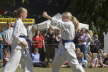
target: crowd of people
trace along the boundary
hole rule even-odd
[[[100,42],[98,34],[92,32],[92,30],[89,30],[85,28],[79,29],[78,28],[78,23],[79,23],[76,18],[75,18],[73,22],[75,26],[76,30],[75,31],[75,37],[73,41],[71,41],[75,43],[75,52],[79,63],[84,67],[108,67],[108,54],[103,52],[103,49],[101,47],[101,40]],[[58,46],[61,41],[65,41],[63,40],[62,39],[62,35],[61,33],[66,31],[64,31],[60,29],[53,29],[51,26],[45,33],[44,30],[37,30],[35,31],[35,35],[34,35],[30,44],[31,44],[30,47],[30,54],[32,59],[32,63],[34,67],[47,67],[54,59],[55,55],[58,50]],[[3,61],[3,65],[4,67],[7,63],[9,61],[12,50],[11,46],[12,44],[12,40],[10,40],[14,38],[12,38],[13,28],[13,24],[9,23],[7,23],[7,29],[0,33],[0,59],[4,60]],[[61,67],[68,66],[69,66],[68,60],[67,62],[66,60],[62,66],[61,64]],[[19,36],[22,37],[24,36]],[[61,51],[63,51],[62,49]]]
[[[85,67],[108,67],[108,54],[103,52],[103,50],[101,48],[101,42],[99,40],[98,34],[94,33],[90,30],[84,29],[80,29],[82,30],[77,31],[76,36],[74,40],[74,42],[76,45],[76,53],[79,63]],[[61,41],[61,37],[60,30],[58,29],[53,29],[51,26],[46,32],[37,30],[35,31],[35,35],[33,36],[32,41],[31,53],[32,61],[34,66],[44,67],[48,66],[49,63],[52,62],[56,51],[57,51],[59,42]],[[11,46],[10,48],[11,42],[11,37],[13,29],[12,28],[12,24],[7,24],[7,29],[0,34],[0,59],[3,59],[3,67],[8,61],[10,56],[11,50]],[[60,67],[68,66],[68,62],[64,63],[65,64]]]

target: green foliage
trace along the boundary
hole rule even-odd
[[[11,16],[4,15],[0,15],[0,18],[11,18]]]
[[[107,25],[108,21],[108,11],[107,13],[108,7],[108,0],[70,0],[70,3],[68,4],[68,8],[66,8],[66,10],[71,11],[75,17],[76,16],[79,20],[80,22],[89,24],[90,25],[90,29],[94,30],[96,32],[101,33],[107,31],[108,31],[108,23]],[[17,0],[0,0],[0,8],[6,8],[10,6],[11,7],[13,7],[17,4],[19,4],[15,1]],[[29,1],[31,0],[19,0],[19,3],[22,3],[18,5],[25,5],[29,4]],[[3,7],[1,6],[3,5]]]
[[[81,21],[80,22],[86,23],[90,25],[90,29],[94,30],[92,29],[95,29],[93,27],[96,27],[95,32],[98,32],[99,34],[103,32],[108,31],[108,23],[107,25],[108,21],[108,11],[107,13],[108,7],[108,0],[76,0],[76,3],[74,0],[75,5],[74,3],[75,6],[73,7],[75,7],[73,11],[73,8],[71,8],[73,5],[73,1],[71,1],[71,3],[69,7],[68,6],[68,10],[72,12],[76,17],[79,17],[77,18]],[[92,27],[93,24],[95,26]]]

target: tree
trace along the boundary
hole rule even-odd
[[[71,1],[71,3],[67,9],[68,10],[72,12],[77,18],[78,16],[78,18],[80,21],[81,22],[89,24],[91,27],[93,23],[94,25],[95,26],[97,31],[94,32],[99,32],[97,33],[102,34],[102,32],[108,31],[107,27],[108,29],[108,25],[107,22],[108,24],[107,18],[108,20],[108,11],[107,13],[108,7],[108,0],[75,0]],[[73,3],[75,3],[74,5],[74,9],[73,7]],[[93,29],[92,26],[91,29]]]
[[[108,31],[108,26],[107,22],[108,24],[107,18],[108,20],[108,11],[107,13],[108,7],[108,0],[0,0],[0,9],[10,9],[8,10],[12,9],[17,8],[22,6],[28,8],[32,16],[35,16],[37,18],[36,16],[39,16],[42,12],[42,11],[46,10],[47,11],[52,15],[53,15],[58,12],[62,12],[67,11],[73,12],[71,13],[78,18],[80,22],[86,23],[90,25],[90,28],[94,30],[94,31],[99,33],[99,34],[103,32]],[[96,27],[96,30],[95,30],[91,27]]]

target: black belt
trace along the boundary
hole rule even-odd
[[[30,43],[32,43],[30,39],[26,36],[22,35],[21,35],[18,37],[24,38],[27,42],[29,46],[30,49],[31,47],[32,44]]]
[[[27,36],[21,35],[18,37],[25,38],[26,40]]]
[[[64,44],[65,43],[74,42],[74,40],[63,40],[62,38],[62,43]]]

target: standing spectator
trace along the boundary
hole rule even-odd
[[[4,55],[3,59],[4,58],[8,56],[5,55],[10,55],[11,51],[12,38],[13,29],[13,25],[11,23],[7,23],[7,28],[3,33],[4,45],[3,51]],[[2,60],[7,60],[5,59],[4,59]],[[5,61],[4,62],[8,62],[6,61]],[[6,52],[6,53],[5,54],[5,52]],[[5,64],[6,64],[7,63],[5,63]]]
[[[93,53],[97,53],[100,48],[101,44],[98,38],[98,35],[96,34],[94,34],[92,39],[92,43],[91,52]]]
[[[0,59],[4,58],[3,57],[3,40],[1,32],[0,34]]]
[[[104,52],[100,49],[97,54],[96,59],[95,57],[92,63],[92,67],[108,67],[108,54],[104,54],[101,52]]]
[[[51,26],[48,30],[48,31],[46,35],[46,54],[48,62],[50,62],[50,58],[51,59],[53,60],[55,52],[55,41],[56,43],[55,37],[54,30]]]
[[[4,45],[5,43],[4,47],[4,51],[6,48],[10,54],[11,51],[11,49],[12,39],[13,27],[13,24],[9,23],[7,23],[7,28],[3,33]]]
[[[88,60],[87,55],[88,57],[88,50],[89,50],[87,46],[88,46],[88,41],[90,37],[89,36],[87,32],[86,33],[86,29],[82,29],[80,33],[80,37],[78,39],[79,43],[78,43],[80,50],[81,48],[81,53],[82,51],[84,55],[84,59]]]
[[[55,44],[54,48],[55,46],[55,53],[57,51],[59,43],[61,40],[61,31],[59,29],[55,29],[54,32],[55,38],[54,36],[55,41],[54,46]]]
[[[40,55],[40,61],[43,61],[41,62],[45,61],[45,45],[44,38],[41,34],[39,30],[37,30],[34,37],[32,38],[33,42],[33,49],[38,48]]]
[[[91,42],[92,38],[91,40],[91,34],[90,36],[89,30],[85,30],[85,34],[86,33],[88,39],[87,40],[86,46],[88,50],[88,54],[90,51],[90,46]]]

